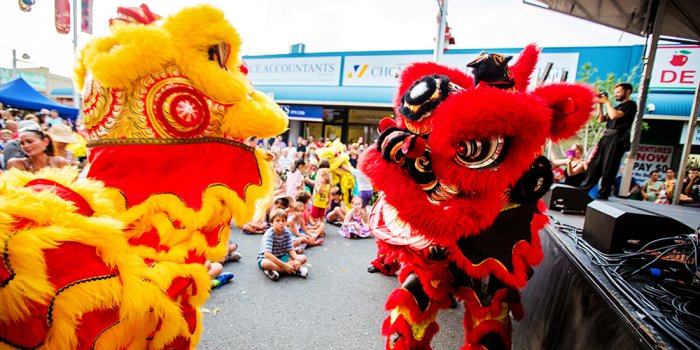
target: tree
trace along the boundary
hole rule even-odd
[[[624,82],[628,82],[632,84],[633,88],[633,92],[637,92],[638,86],[636,76],[640,66],[638,65],[633,68],[629,74],[625,73],[621,78],[617,78],[614,73],[608,73],[603,81],[597,75],[592,82],[594,74],[598,72],[597,68],[593,67],[591,63],[586,63],[581,66],[581,70],[578,74],[578,81],[584,83],[591,85],[597,93],[606,92],[612,98],[615,85]],[[589,153],[589,147],[595,146],[602,137],[605,129],[605,123],[599,123],[595,117],[592,117],[578,133],[578,137],[582,140],[585,155]],[[643,124],[643,130],[647,129],[649,125]]]

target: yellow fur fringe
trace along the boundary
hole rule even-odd
[[[91,180],[72,180],[76,172],[66,169],[46,169],[35,175],[14,170],[0,175],[0,250],[7,252],[11,268],[16,275],[4,288],[0,288],[0,326],[6,326],[17,320],[32,317],[27,306],[30,301],[47,304],[54,298],[52,322],[45,344],[47,349],[68,349],[78,347],[75,331],[79,324],[81,315],[88,311],[119,307],[121,321],[99,339],[106,349],[133,346],[144,340],[149,332],[154,330],[159,320],[164,322],[150,345],[157,350],[178,336],[188,337],[195,345],[201,334],[201,315],[197,314],[198,324],[194,334],[190,334],[178,303],[183,300],[171,300],[165,293],[175,277],[193,278],[194,284],[187,289],[192,295],[188,301],[195,309],[204,304],[209,293],[209,278],[203,265],[162,262],[150,267],[145,264],[142,257],[132,252],[122,231],[123,223],[114,218],[114,204],[105,199],[105,190],[99,182]],[[57,295],[57,287],[49,283],[43,251],[50,249],[60,249],[63,242],[74,242],[93,247],[106,265],[118,268],[119,277],[72,285]],[[51,179],[81,194],[96,212],[91,218],[74,213],[75,207],[49,191],[36,192],[22,186],[34,178],[46,178]],[[16,232],[12,230],[12,225],[20,219],[33,221],[26,229]]]

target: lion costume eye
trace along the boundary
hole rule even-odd
[[[466,139],[458,141],[455,147],[455,161],[458,165],[467,167],[471,169],[481,169],[496,166],[504,158],[507,145],[507,139],[501,136],[493,136],[483,139]]]
[[[220,67],[225,70],[228,70],[226,65],[230,55],[230,51],[231,45],[225,42],[223,42],[216,45],[211,46],[208,50],[209,60],[217,62]]]

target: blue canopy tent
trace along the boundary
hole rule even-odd
[[[25,81],[21,77],[0,86],[0,102],[7,105],[17,108],[33,110],[39,110],[43,108],[50,109],[54,109],[64,118],[75,120],[78,114],[78,109],[72,108],[61,104],[44,96],[33,88]]]

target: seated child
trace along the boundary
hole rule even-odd
[[[270,212],[271,210],[276,209],[288,210],[290,204],[290,197],[278,196],[274,201],[272,207],[268,208],[267,211],[265,220],[256,221],[252,221],[247,223],[242,226],[242,232],[245,234],[263,234],[271,226],[269,218]]]
[[[260,247],[260,252],[258,256],[258,265],[264,272],[266,276],[274,281],[278,280],[281,272],[292,274],[305,278],[308,274],[308,269],[302,266],[307,260],[306,256],[296,253],[293,246],[290,231],[286,228],[287,224],[287,215],[284,210],[278,209],[271,210],[270,219],[273,225],[263,235]]]
[[[326,218],[327,222],[339,226],[345,219],[346,211],[345,206],[342,200],[341,189],[336,185],[331,191],[331,198],[329,202],[328,207],[326,211]]]
[[[363,202],[361,198],[357,196],[353,196],[351,201],[352,209],[345,217],[345,219],[339,231],[338,231],[340,235],[346,238],[365,238],[370,236],[371,234],[367,221],[367,213],[364,211]]]
[[[211,278],[210,287],[212,289],[216,289],[229,282],[234,278],[234,274],[229,272],[222,272],[223,268],[222,264],[218,262],[212,262],[208,260],[205,263],[205,268],[207,268],[209,277]]]
[[[292,238],[294,247],[302,247],[301,252],[307,246],[315,246],[323,244],[324,239],[318,235],[315,231],[309,232],[305,221],[304,216],[306,209],[303,203],[296,202],[293,206],[288,216],[288,227],[292,234]],[[299,249],[296,253],[300,253]]]
[[[305,234],[303,216],[303,208],[299,209],[299,205],[303,207],[303,204],[296,202],[288,213],[287,226],[290,232],[293,246],[298,254],[302,253],[306,247],[311,245],[311,238]]]
[[[311,198],[311,193],[308,191],[299,191],[295,199],[298,202],[302,203],[305,207],[304,213],[305,233],[313,235],[317,237],[325,237],[325,225],[322,220],[315,219],[311,216],[309,206],[308,204]]]

